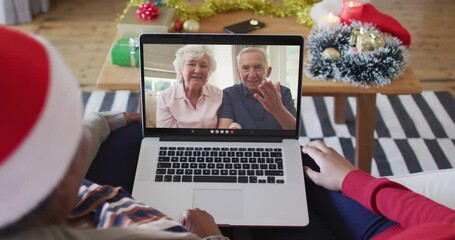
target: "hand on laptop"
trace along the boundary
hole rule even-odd
[[[306,145],[302,150],[302,152],[309,155],[316,163],[320,168],[320,172],[317,172],[306,166],[304,168],[306,174],[312,181],[318,185],[330,190],[335,191],[341,191],[343,181],[350,171],[357,170],[349,161],[339,154],[333,149],[320,140],[316,140]]]
[[[181,216],[177,218],[177,222],[183,225],[186,229],[202,238],[210,236],[220,236],[222,235],[212,216],[205,211],[197,208],[192,208],[194,209],[189,209],[183,212]]]

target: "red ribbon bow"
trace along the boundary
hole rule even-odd
[[[138,18],[146,20],[151,20],[159,16],[159,9],[155,4],[155,3],[149,1],[149,2],[144,3],[139,6],[136,12]]]

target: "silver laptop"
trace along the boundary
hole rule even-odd
[[[298,141],[299,131],[303,57],[303,40],[302,36],[278,35],[227,35],[205,34],[141,34],[140,39],[141,87],[143,126],[143,137],[133,189],[133,197],[158,209],[167,215],[175,218],[185,210],[191,208],[201,208],[213,215],[217,224],[237,226],[306,226],[309,221],[300,146]],[[289,87],[296,112],[296,124],[294,129],[290,130],[243,127],[220,129],[216,127],[209,128],[195,127],[160,127],[157,110],[161,93],[179,83],[172,63],[177,49],[187,45],[204,45],[210,49],[216,62],[217,68],[210,76],[208,83],[222,90],[241,83],[237,73],[236,54],[243,48],[249,46],[261,47],[267,52],[272,70],[269,80],[279,79],[281,86]]]

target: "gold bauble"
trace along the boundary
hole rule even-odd
[[[200,26],[199,22],[193,19],[187,19],[183,24],[183,28],[184,32],[193,33],[198,32],[200,27]]]
[[[336,60],[336,59],[340,58],[341,54],[340,53],[337,49],[330,47],[332,48],[326,48],[322,53],[322,57],[325,59],[332,59]]]

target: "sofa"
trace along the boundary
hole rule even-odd
[[[446,169],[442,170],[429,171],[398,176],[394,176],[386,177],[389,179],[399,183],[418,193],[423,195],[439,203],[455,210],[455,169]]]

